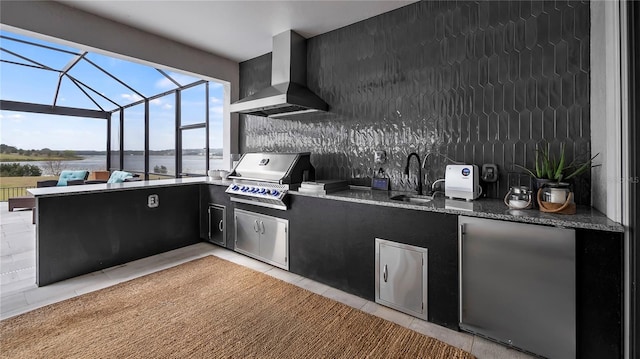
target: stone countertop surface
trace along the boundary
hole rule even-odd
[[[206,177],[188,177],[184,178],[143,181],[137,181],[109,184],[105,183],[99,184],[90,184],[71,186],[32,188],[26,190],[36,198],[41,197],[67,195],[94,193],[113,191],[130,190],[185,185],[204,183],[218,184],[223,185],[233,183],[229,181],[218,180],[208,181]]]
[[[384,191],[378,191],[362,188],[364,189],[351,189],[324,195],[301,193],[295,191],[289,192],[295,195],[306,196],[358,203],[377,205],[425,211],[500,220],[581,229],[597,230],[613,232],[624,232],[624,227],[620,224],[611,220],[600,212],[588,206],[577,206],[577,213],[572,215],[545,213],[536,209],[520,210],[509,209],[502,200],[494,199],[480,199],[469,202],[462,200],[456,200],[445,198],[440,192],[430,202],[417,204],[393,200],[389,198],[398,195],[407,194],[406,192]]]
[[[535,209],[523,210],[516,210],[508,209],[501,199],[481,199],[469,202],[444,198],[442,194],[438,194],[429,202],[420,204],[403,202],[389,199],[394,196],[408,193],[404,192],[371,190],[367,187],[353,187],[351,189],[324,195],[316,194],[300,193],[296,191],[290,191],[291,195],[307,196],[342,201],[433,212],[526,223],[614,232],[624,232],[624,227],[620,224],[609,219],[602,213],[588,206],[577,206],[577,214],[571,215],[554,214],[541,212]],[[193,177],[187,178],[129,182],[113,184],[91,184],[75,186],[32,188],[27,191],[36,197],[41,197],[140,189],[195,184],[199,183],[226,186],[234,182],[227,180],[212,180],[206,177]]]

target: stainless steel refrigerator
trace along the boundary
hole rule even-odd
[[[575,231],[570,229],[459,216],[460,329],[465,330],[526,351],[549,358],[576,358]]]

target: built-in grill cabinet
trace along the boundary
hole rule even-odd
[[[241,253],[263,261],[289,271],[288,249],[289,235],[289,225],[288,220],[256,213],[239,209],[235,209],[234,215],[235,231],[235,250]]]

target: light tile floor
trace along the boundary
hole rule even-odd
[[[50,304],[103,288],[147,274],[175,266],[203,256],[213,255],[253,269],[388,320],[470,352],[480,359],[490,358],[494,359],[513,358],[524,359],[533,357],[526,354],[466,333],[454,331],[405,314],[301,276],[280,269],[229,250],[204,242],[67,280],[40,288],[35,285],[35,225],[31,224],[31,211],[22,211],[8,212],[7,202],[0,202],[0,319],[11,317]]]

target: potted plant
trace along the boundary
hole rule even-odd
[[[539,209],[551,212],[555,211],[547,210],[549,206],[545,206],[544,202],[558,203],[559,199],[565,204],[571,204],[573,195],[570,189],[570,184],[566,182],[594,167],[593,160],[599,155],[597,154],[585,161],[580,161],[575,159],[569,164],[566,163],[565,149],[565,144],[561,142],[558,157],[552,153],[548,144],[537,148],[535,154],[535,162],[533,170],[516,164],[516,166],[526,171],[534,180],[533,196],[538,194]],[[541,200],[539,190],[544,187],[552,188],[546,194],[549,196]],[[560,196],[553,197],[554,192],[559,193],[561,189],[566,192],[566,196]],[[575,205],[567,211],[575,212]],[[560,211],[567,210],[565,205]],[[560,208],[562,206],[550,206],[554,207]]]

